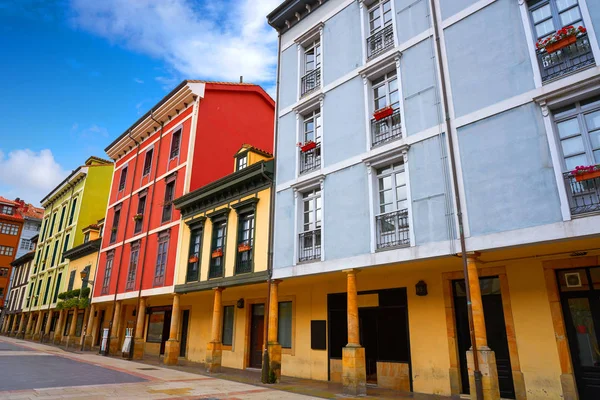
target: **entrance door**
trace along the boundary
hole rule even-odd
[[[249,366],[252,368],[262,368],[262,352],[264,336],[264,316],[265,308],[264,304],[253,304],[252,309],[251,326],[250,355]]]
[[[164,355],[165,349],[165,344],[166,342],[169,338],[170,333],[171,311],[165,311],[164,321],[163,326],[162,336],[160,348],[160,355]]]
[[[189,318],[189,310],[183,310],[182,317],[181,337],[180,344],[180,357],[185,357],[186,355],[187,343],[188,334]]]
[[[378,325],[377,322],[377,308],[359,308],[359,317],[360,339],[361,345],[365,348],[366,376],[367,383],[372,383],[376,385],[377,381],[378,337],[377,330]]]
[[[575,376],[580,400],[600,399],[600,335],[600,268],[574,270],[558,271],[558,281],[560,285],[563,313]],[[588,282],[592,282],[594,287],[590,287]]]
[[[498,277],[480,278],[480,283],[488,343],[489,347],[494,351],[496,359],[500,393],[502,398],[515,398],[513,379],[503,310],[500,286],[500,281]],[[466,394],[470,393],[466,353],[470,349],[471,344],[468,321],[468,315],[464,280],[454,281],[454,299],[458,346],[462,386],[462,392]]]
[[[105,314],[105,310],[102,310],[98,312],[100,313],[99,317],[99,322],[97,327],[96,338],[96,342],[95,346],[100,346],[101,339],[102,335],[102,331],[104,323]]]

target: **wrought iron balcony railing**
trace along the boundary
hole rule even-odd
[[[306,231],[299,234],[299,262],[302,262],[320,259],[321,255],[321,229],[320,228],[310,231]]]
[[[367,38],[367,60],[371,59],[382,53],[386,50],[394,46],[394,38],[393,25],[390,24],[385,27]]]
[[[209,268],[209,272],[208,277],[209,279],[222,277],[223,275],[223,267],[222,262],[224,258],[225,257],[221,256],[222,260],[221,259],[221,264],[217,265],[218,264],[211,264]]]
[[[408,213],[407,209],[390,212],[376,216],[376,237],[377,249],[382,249],[392,247],[410,246],[409,230]]]
[[[306,73],[301,79],[301,97],[321,87],[321,72],[320,68],[318,68],[313,70]]]
[[[548,53],[544,50],[538,51],[537,56],[541,73],[541,77],[543,82],[554,79],[563,75],[571,73],[579,69],[589,66],[594,65],[595,62],[587,33],[577,39],[577,41],[563,48],[552,53]]]
[[[569,200],[570,210],[572,215],[582,214],[592,212],[600,212],[600,177],[584,180],[578,182],[575,177],[570,176],[570,173],[565,173],[564,176],[567,193]]]
[[[252,256],[252,249],[253,245],[252,241],[246,241],[238,243],[238,250],[236,260],[235,273],[239,274],[252,272],[253,263]],[[247,250],[239,251],[241,246],[246,246]]]
[[[160,286],[164,286],[164,275],[159,275],[161,276],[155,276],[153,282],[153,286],[156,287]]]
[[[399,109],[394,110],[393,114],[385,118],[378,121],[372,118],[371,125],[372,147],[385,143],[389,141],[402,138],[400,113]]]
[[[124,289],[128,291],[130,290],[134,290],[135,286],[135,280],[133,279],[128,279],[126,283],[126,289]]]
[[[303,174],[319,168],[320,168],[321,164],[321,144],[317,143],[315,148],[312,149],[305,152],[300,151],[300,174]]]

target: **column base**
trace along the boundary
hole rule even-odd
[[[173,339],[169,339],[165,344],[165,351],[163,359],[163,363],[166,365],[178,365],[178,359],[180,352],[180,341]]]
[[[561,374],[560,379],[562,389],[563,393],[563,400],[578,400],[579,398],[575,378],[573,374]]]
[[[84,349],[85,351],[89,351],[92,350],[93,344],[93,336],[91,335],[86,335],[84,339]]]
[[[207,373],[218,373],[221,371],[222,351],[222,342],[209,342],[207,346],[207,353],[206,357]]]
[[[72,347],[70,348],[75,348],[80,346],[80,337],[72,336],[74,337],[68,336],[67,336],[65,341],[65,345],[67,348]]]
[[[110,340],[109,351],[109,355],[121,355],[121,349],[119,343],[119,338],[117,337],[110,337],[109,340]]]
[[[135,338],[133,344],[134,348],[133,357],[134,360],[140,360],[144,358],[145,344],[145,343],[143,338]]]
[[[53,338],[53,344],[61,344],[62,340],[62,335],[60,333],[56,333]]]
[[[27,340],[31,340],[32,336],[32,334],[28,333],[24,335],[24,339]]]
[[[40,333],[36,333],[32,335],[32,340],[35,341],[39,341],[40,337]]]
[[[269,383],[280,383],[281,371],[282,346],[276,342],[274,343],[268,343],[269,363]]]
[[[482,376],[483,400],[500,400],[498,378],[496,361],[494,352],[490,349],[485,347],[478,350],[479,369],[480,369]],[[475,393],[475,379],[473,369],[473,353],[470,349],[467,353],[467,360],[469,380],[470,389],[471,393]]]
[[[362,347],[347,346],[343,348],[342,361],[342,375],[343,395],[360,396],[366,396],[366,368],[365,349]]]

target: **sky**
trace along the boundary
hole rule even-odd
[[[19,197],[35,205],[73,170],[92,155],[107,158],[103,149],[184,79],[236,81],[244,75],[244,81],[260,84],[273,95],[274,91],[277,55],[277,34],[266,22],[266,15],[283,0],[0,0],[0,114],[3,120],[0,126],[0,196],[12,199]]]

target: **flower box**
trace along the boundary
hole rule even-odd
[[[299,144],[300,148],[303,153],[306,152],[307,152],[315,148],[316,148],[317,143],[313,141],[309,141],[303,144]]]
[[[188,263],[194,263],[198,262],[199,259],[198,256],[191,256],[188,261],[190,262]]]
[[[250,251],[252,247],[248,244],[239,244],[238,247],[238,252],[241,252]]]
[[[217,258],[223,256],[223,251],[220,247],[212,252],[212,258]]]
[[[382,108],[374,112],[373,116],[376,121],[379,121],[392,115],[394,111],[393,107],[392,106],[389,106]]]
[[[574,170],[570,171],[570,176],[575,178],[577,182],[583,181],[600,177],[600,164],[596,165],[584,166],[577,166]]]
[[[554,43],[550,44],[548,44],[545,48],[548,54],[553,53],[567,46],[576,42],[577,40],[577,36],[568,36]]]
[[[600,178],[600,170],[597,170],[597,171],[582,173],[575,175],[576,181],[579,182],[587,180],[596,178]]]
[[[142,220],[143,218],[143,214],[137,214],[133,216],[134,221]]]

